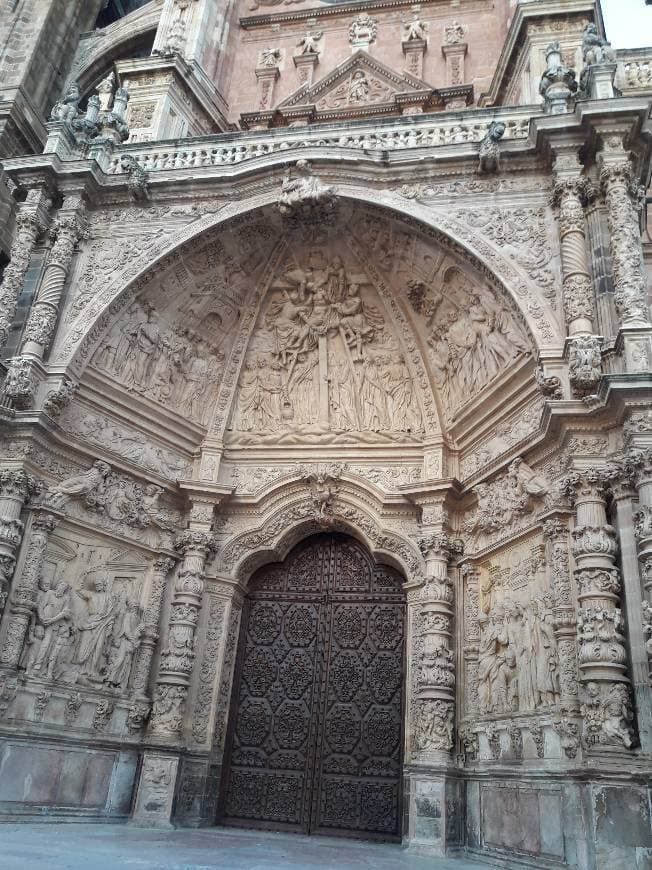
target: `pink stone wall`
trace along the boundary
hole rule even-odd
[[[313,81],[317,82],[352,55],[348,29],[356,16],[355,11],[338,11],[337,5],[311,2],[259,6],[254,12],[251,7],[255,0],[240,0],[233,19],[217,86],[228,102],[230,120],[236,123],[241,113],[259,110],[256,71],[261,51],[266,48],[279,48],[282,54],[272,104],[276,105],[299,88],[299,74],[292,59],[299,53],[297,43],[308,28],[313,32],[323,31],[320,55]],[[442,52],[445,27],[455,21],[464,26],[467,49],[464,83],[474,85],[475,100],[489,87],[513,11],[513,0],[498,0],[494,3],[471,0],[453,9],[449,3],[431,3],[422,5],[419,16],[428,26],[423,78],[431,87],[447,86],[445,59]],[[396,9],[364,8],[377,23],[377,37],[368,50],[371,56],[399,73],[405,70],[405,63],[402,45],[402,22],[412,19],[411,6],[407,3]],[[312,8],[315,13],[313,20],[296,17],[296,12]],[[251,23],[255,16],[267,19],[258,24]],[[290,20],[278,20],[282,14]]]

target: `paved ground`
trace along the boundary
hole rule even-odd
[[[328,838],[223,829],[181,830],[166,832],[131,828],[119,825],[47,824],[6,824],[0,824],[0,868],[15,870],[172,870],[301,870],[309,868],[324,870],[487,870],[487,866],[463,860],[440,860],[409,855],[400,846]]]

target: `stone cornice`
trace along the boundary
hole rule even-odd
[[[374,10],[382,11],[413,6],[411,0],[349,0],[349,2],[342,2],[334,4],[289,11],[239,17],[239,24],[243,29],[248,30],[288,22],[292,23],[314,18],[349,16],[358,12]],[[487,4],[486,0],[464,0],[464,11],[486,10]],[[446,14],[450,14],[450,3],[446,0],[425,0],[424,6],[439,6]]]

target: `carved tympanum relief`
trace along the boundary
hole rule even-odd
[[[131,308],[129,320],[112,329],[104,344],[96,353],[92,361],[96,368],[117,379],[131,392],[140,393],[201,423],[207,424],[210,405],[207,400],[211,386],[220,380],[223,368],[224,354],[218,347],[228,341],[228,331],[224,329],[224,318],[215,311],[210,327],[200,331],[167,320],[150,302],[138,300]],[[200,321],[192,319],[193,325],[199,327]],[[210,331],[210,339],[205,333]]]
[[[436,284],[415,280],[408,282],[407,293],[412,308],[422,319],[429,347],[429,359],[440,395],[443,411],[451,418],[470,397],[476,394],[515,361],[529,353],[531,346],[524,328],[506,303],[487,287],[480,286],[477,281],[460,268],[451,266],[445,273],[441,282]]]
[[[165,268],[159,269],[155,280],[130,303],[114,307],[106,332],[93,353],[91,365],[106,377],[118,381],[128,393],[141,395],[176,413],[200,424],[208,424],[230,350],[237,335],[244,305],[257,279],[257,271],[266,259],[276,236],[272,228],[262,235],[256,231],[256,223],[221,231],[219,238],[209,235],[190,245]]]
[[[292,443],[301,438],[369,441],[414,440],[424,431],[423,416],[415,385],[395,328],[362,265],[341,245],[327,244],[319,248],[307,246],[294,250],[280,265],[273,278],[246,355],[238,389],[237,401],[231,423],[231,440],[240,443],[261,442]]]

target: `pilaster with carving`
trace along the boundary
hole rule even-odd
[[[21,511],[30,496],[36,493],[40,487],[38,482],[30,475],[21,469],[4,468],[0,470],[0,614],[4,608],[7,597],[8,585],[13,574],[16,562],[16,554],[23,537],[24,525],[20,518]]]
[[[605,468],[590,468],[571,474],[566,482],[566,491],[575,503],[576,522],[572,532],[572,551],[576,564],[575,575],[578,588],[579,614],[578,619],[580,677],[583,687],[584,742],[586,746],[613,745],[629,748],[633,745],[631,691],[628,676],[622,612],[620,607],[621,579],[615,560],[617,551],[616,530],[607,522],[606,499],[610,475]]]
[[[621,135],[607,135],[598,156],[601,186],[605,197],[612,249],[613,274],[616,306],[622,326],[650,326],[650,318],[646,295],[646,280],[636,202],[639,194],[630,157],[623,147]]]
[[[148,602],[144,612],[143,621],[144,627],[137,660],[135,665],[132,686],[135,694],[144,697],[148,696],[148,688],[154,654],[159,635],[159,630],[168,574],[174,569],[175,559],[162,557],[154,561]]]
[[[620,460],[613,464],[617,482],[613,487],[618,519],[618,529],[622,552],[623,579],[631,675],[636,706],[641,747],[645,751],[652,751],[652,634],[650,628],[650,603],[652,599],[652,446],[643,443],[639,446],[631,446]],[[645,442],[649,436],[642,436],[641,442]],[[636,497],[639,503],[635,508]]]
[[[28,193],[26,201],[21,205],[15,219],[15,234],[10,253],[10,261],[5,270],[0,288],[0,348],[6,344],[11,324],[14,317],[19,296],[23,288],[24,281],[30,262],[33,249],[38,236],[42,230],[45,212],[49,203],[41,191],[33,190]]]
[[[51,231],[54,243],[49,253],[42,279],[26,327],[21,354],[41,360],[51,341],[59,311],[63,290],[71,264],[77,242],[85,233],[83,218],[83,203],[79,195],[73,195],[65,198],[63,206]]]
[[[543,531],[546,544],[546,562],[552,571],[551,586],[553,601],[553,623],[559,658],[560,693],[560,705],[566,712],[579,712],[579,683],[575,596],[571,572],[570,539],[568,519],[566,515],[559,513],[550,517],[544,522]]]
[[[181,735],[186,704],[195,655],[195,639],[204,588],[204,568],[207,556],[215,546],[211,533],[201,530],[189,529],[179,535],[175,542],[175,548],[182,554],[183,559],[177,574],[171,606],[167,642],[161,657],[149,731],[151,738],[167,742],[177,742]]]
[[[9,598],[8,616],[6,620],[4,641],[0,650],[0,664],[6,667],[17,668],[25,640],[32,610],[35,604],[49,537],[59,521],[56,517],[45,511],[38,509],[33,512],[30,526],[28,547],[20,575],[15,582]]]
[[[448,564],[452,554],[461,552],[461,542],[451,540],[447,534],[438,532],[421,538],[419,545],[426,563],[426,581],[421,591],[420,613],[421,629],[421,646],[420,661],[417,665],[417,689],[415,703],[413,735],[415,754],[419,761],[446,761],[450,759],[454,746],[455,690],[455,672],[453,646],[454,588],[448,572]]]

